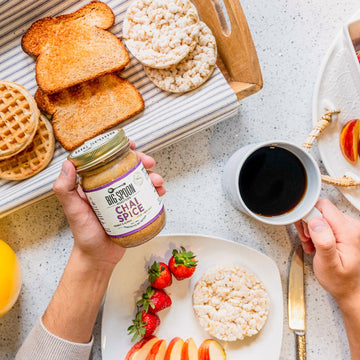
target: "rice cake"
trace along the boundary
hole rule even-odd
[[[183,59],[195,48],[197,39],[199,32],[199,19],[197,11],[194,5],[188,0],[135,0],[129,7],[126,14],[123,26],[123,37],[126,45],[135,58],[139,60],[143,65],[155,68],[165,68],[180,62]]]
[[[269,309],[269,297],[261,281],[251,272],[245,268],[235,265],[220,265],[208,269],[202,276],[195,287],[193,295],[193,306],[195,313],[199,320],[201,326],[213,336],[221,340],[232,341],[257,334],[265,324]]]
[[[196,88],[203,84],[211,75],[215,67],[217,55],[216,41],[211,31],[204,22],[200,22],[200,29],[196,47],[181,62],[166,69],[156,69],[148,67],[145,67],[145,72],[147,75],[156,86],[166,91],[177,93],[187,92]]]

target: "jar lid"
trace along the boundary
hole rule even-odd
[[[69,154],[68,159],[74,164],[78,171],[81,171],[90,168],[107,159],[119,152],[125,149],[129,146],[129,141],[123,129],[116,129],[102,134],[87,141]]]

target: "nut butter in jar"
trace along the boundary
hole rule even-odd
[[[151,181],[145,168],[135,152],[130,149],[129,141],[122,129],[116,129],[91,139],[78,148],[71,152],[68,158],[76,167],[81,186],[104,229],[114,242],[124,247],[132,247],[140,245],[151,239],[161,231],[165,224],[165,213],[163,203]]]

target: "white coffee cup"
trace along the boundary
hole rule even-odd
[[[300,147],[289,142],[283,141],[269,141],[261,143],[248,145],[240,149],[233,154],[226,164],[224,172],[223,183],[226,192],[229,197],[232,204],[239,210],[264,223],[276,225],[288,225],[302,219],[307,222],[314,217],[322,217],[321,213],[314,207],[319,198],[321,189],[321,175],[318,166],[312,156]],[[292,210],[281,215],[269,216],[265,216],[255,213],[248,208],[242,199],[239,188],[239,178],[242,167],[246,160],[258,149],[270,146],[278,147],[289,151],[296,156],[300,160],[304,167],[307,178],[307,184],[305,192],[302,198]]]

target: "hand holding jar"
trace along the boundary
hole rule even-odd
[[[81,188],[76,186],[76,171],[75,166],[68,160],[63,163],[62,171],[54,184],[54,191],[62,205],[74,237],[74,245],[91,258],[104,260],[109,262],[115,264],[120,260],[124,252],[124,249],[111,240],[100,223],[84,193]],[[155,173],[149,172],[150,178],[158,194],[161,196],[165,194],[165,190],[163,186],[163,178],[159,175]],[[155,164],[154,159],[142,153],[137,152],[136,154],[139,158],[146,169],[151,169]],[[134,150],[135,146],[132,142],[130,148]]]

